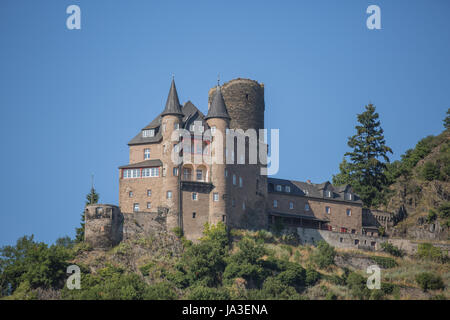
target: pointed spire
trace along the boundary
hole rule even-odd
[[[211,106],[208,111],[208,113],[204,120],[206,120],[210,118],[219,118],[230,119],[230,117],[228,114],[224,100],[221,90],[220,86],[218,84],[212,101]]]
[[[165,108],[162,114],[161,113],[162,116],[167,115],[179,115],[183,116],[181,109],[175,84],[174,78],[172,75],[172,81],[171,86],[167,100]]]

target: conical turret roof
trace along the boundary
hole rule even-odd
[[[171,87],[169,93],[164,111],[162,112],[161,116],[168,115],[178,115],[183,116],[181,109],[177,92],[175,84],[174,79],[172,79]]]
[[[230,119],[230,117],[228,114],[224,100],[223,96],[221,92],[221,90],[219,84],[216,88],[216,92],[215,93],[210,107],[208,111],[208,113],[205,119],[216,118]]]

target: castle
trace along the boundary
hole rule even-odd
[[[271,178],[261,174],[262,163],[250,164],[248,151],[244,157],[244,165],[238,161],[218,163],[198,162],[185,160],[186,156],[211,155],[217,152],[213,145],[220,142],[224,149],[220,157],[237,157],[237,149],[226,150],[225,136],[231,129],[264,129],[264,85],[253,80],[237,78],[209,90],[208,111],[206,116],[190,101],[180,104],[174,80],[172,81],[165,108],[129,142],[129,164],[119,167],[119,206],[97,204],[86,207],[86,240],[98,247],[107,247],[115,244],[137,232],[146,233],[156,230],[182,230],[187,239],[194,240],[201,237],[205,223],[215,224],[221,222],[232,228],[266,229],[278,225],[296,230],[303,242],[314,242],[320,239],[346,246],[378,246],[379,226],[390,227],[393,215],[383,212],[374,213],[363,208],[362,202],[349,186],[334,186],[329,182],[318,184],[289,180]],[[180,149],[180,145],[172,133],[183,128],[191,133],[190,140],[190,150]],[[173,152],[184,155],[180,164],[173,161]],[[202,136],[205,131],[213,134],[207,140]]]

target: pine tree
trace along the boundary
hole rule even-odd
[[[84,211],[81,215],[81,220],[80,227],[76,229],[76,236],[75,240],[77,243],[80,242],[84,241],[84,234],[85,218],[85,214]],[[98,203],[99,198],[99,194],[98,194],[93,186],[92,187],[90,191],[86,196],[86,199],[85,206]]]
[[[386,165],[389,161],[387,154],[393,151],[386,145],[383,133],[384,132],[380,125],[379,116],[372,104],[365,106],[365,111],[357,116],[359,124],[355,128],[357,132],[354,136],[348,138],[348,146],[354,150],[350,152],[345,153],[344,161],[340,164],[340,173],[333,177],[333,183],[338,185],[347,184],[351,184],[356,193],[360,196],[365,206],[369,207],[379,203],[382,196],[383,189],[387,186],[388,180],[385,175]],[[349,158],[348,162],[345,157]]]
[[[450,129],[450,108],[448,109],[446,114],[447,114],[446,118],[443,120],[445,129]]]

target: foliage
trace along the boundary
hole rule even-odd
[[[392,268],[397,266],[397,264],[394,259],[388,257],[376,256],[372,256],[371,259],[372,260],[380,267],[383,268]]]
[[[336,254],[334,247],[330,246],[326,241],[320,240],[318,244],[317,250],[312,254],[311,258],[312,262],[322,269],[326,268],[333,264],[334,264],[334,258]]]
[[[370,291],[367,287],[365,278],[357,273],[353,272],[348,275],[348,276],[346,280],[346,283],[349,288],[351,293],[353,297],[360,299],[367,299],[370,295]]]
[[[398,257],[402,257],[404,256],[404,252],[400,249],[392,244],[387,242],[383,242],[381,245],[382,249],[393,256]]]
[[[360,196],[365,205],[369,207],[379,202],[382,197],[382,193],[389,181],[385,175],[386,163],[389,163],[388,153],[392,153],[392,150],[386,145],[383,133],[384,132],[380,125],[379,117],[374,105],[370,104],[365,107],[365,111],[357,116],[359,124],[355,127],[357,132],[354,136],[350,137],[348,141],[348,146],[353,150],[344,154],[344,156],[349,158],[349,161],[344,160],[340,167],[341,172],[333,177],[333,183],[337,185],[350,184],[358,195]]]
[[[416,281],[419,285],[423,291],[432,290],[444,289],[445,287],[442,278],[438,275],[426,272],[422,272],[416,276]]]
[[[445,263],[448,259],[447,255],[438,247],[433,246],[431,243],[422,243],[418,245],[417,256],[422,259],[426,259],[438,262]]]
[[[445,119],[443,120],[445,129],[450,129],[450,107],[447,111]]]
[[[228,291],[224,288],[213,288],[202,286],[193,286],[195,287],[191,288],[188,294],[187,299],[192,300],[228,300],[230,299],[230,295]]]
[[[179,238],[182,238],[183,236],[183,229],[180,227],[177,227],[173,228],[172,232]]]
[[[73,255],[71,250],[61,245],[53,245],[48,248],[48,244],[35,242],[33,236],[28,237],[24,236],[18,240],[15,246],[5,246],[0,249],[0,291],[1,295],[8,295],[15,291],[21,283],[26,281],[31,288],[43,287],[41,288],[60,287],[66,276],[66,270],[69,263],[67,262]]]
[[[440,178],[440,169],[435,163],[431,162],[427,162],[423,165],[421,173],[422,178],[428,181],[439,180]]]

